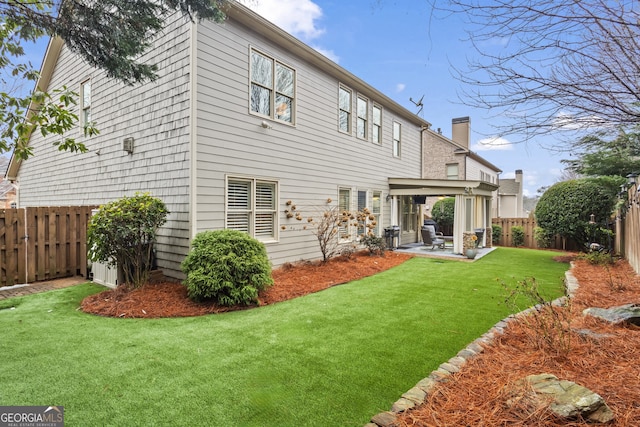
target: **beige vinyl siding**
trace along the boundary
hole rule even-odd
[[[160,231],[158,250],[159,264],[166,274],[179,277],[181,273],[179,264],[188,250],[189,242],[189,155],[188,151],[189,133],[189,76],[187,72],[189,61],[189,26],[179,14],[168,21],[167,28],[143,59],[159,65],[158,80],[140,85],[128,86],[107,78],[104,72],[93,69],[63,46],[49,87],[50,91],[65,85],[79,93],[81,83],[91,78],[91,117],[100,131],[99,135],[88,138],[82,136],[80,126],[69,133],[85,143],[91,151],[85,154],[60,153],[51,144],[57,137],[42,138],[38,132],[32,136],[33,157],[23,162],[18,176],[20,188],[20,206],[83,205],[102,204],[139,191],[148,192],[164,201],[170,212],[167,223]],[[122,150],[122,139],[133,136],[135,149],[131,156]],[[74,111],[79,114],[80,102]]]
[[[483,177],[487,182],[497,183],[497,173],[490,168],[472,159],[467,158],[466,162],[467,180],[482,180]]]
[[[368,99],[369,110],[375,102],[383,108],[382,144],[378,145],[338,131],[338,95],[339,79],[320,71],[303,58],[296,56],[229,19],[222,27],[205,21],[198,26],[197,118],[196,189],[198,223],[194,232],[225,227],[225,176],[242,176],[269,181],[277,181],[279,194],[278,206],[279,224],[286,227],[301,224],[294,219],[287,219],[284,213],[286,200],[292,200],[305,217],[325,208],[327,197],[337,204],[339,188],[351,188],[354,196],[358,190],[379,191],[383,193],[381,210],[383,221],[389,221],[390,205],[384,198],[388,192],[388,177],[402,176],[419,178],[421,174],[420,125],[400,117],[369,93],[354,87],[349,88]],[[292,67],[296,72],[296,122],[294,127],[270,120],[271,130],[261,127],[262,118],[249,113],[249,54],[252,47]],[[309,231],[295,231],[288,228],[280,231],[278,241],[266,245],[272,264],[277,265],[286,262],[320,257],[317,241]],[[393,158],[391,128],[394,120],[402,124],[402,159]]]

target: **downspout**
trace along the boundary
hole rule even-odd
[[[190,240],[194,238],[197,233],[197,199],[196,195],[197,187],[197,163],[196,159],[197,143],[197,46],[197,21],[193,21],[190,26],[190,53],[189,62],[190,66],[189,73],[190,77],[189,84],[190,101],[189,114],[190,123],[189,136],[189,156],[190,161],[189,168],[189,218]]]

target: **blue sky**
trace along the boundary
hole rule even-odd
[[[471,149],[504,171],[501,178],[513,178],[516,169],[523,169],[525,195],[535,196],[538,188],[551,185],[558,180],[562,170],[561,159],[566,157],[542,148],[535,142],[513,144],[518,138],[507,135],[499,140],[494,140],[496,119],[486,111],[472,108],[461,104],[457,94],[465,88],[452,75],[452,65],[463,69],[468,56],[474,54],[470,46],[463,40],[466,36],[462,19],[457,16],[443,17],[441,13],[433,16],[426,0],[240,0],[245,4],[274,23],[325,55],[411,111],[419,111],[409,99],[418,100],[424,96],[421,116],[432,124],[434,129],[441,128],[444,136],[451,137],[451,118],[471,116]],[[28,48],[28,59],[37,67],[41,63],[46,45],[45,40]],[[553,141],[545,140],[545,146],[553,145]]]
[[[434,129],[441,128],[444,136],[451,137],[451,118],[471,116],[471,149],[504,171],[501,178],[513,178],[516,169],[523,169],[525,195],[535,196],[538,188],[551,185],[558,180],[562,171],[560,160],[568,156],[542,149],[534,140],[524,143],[511,143],[520,139],[517,135],[496,140],[493,125],[497,123],[492,113],[462,105],[457,95],[465,88],[452,76],[452,65],[464,69],[468,56],[475,54],[467,42],[463,20],[458,16],[444,17],[444,13],[433,14],[426,0],[241,0],[244,4],[330,58],[346,69],[381,91],[411,111],[419,111],[409,99],[418,100],[424,96],[421,116],[432,124]],[[553,141],[545,139],[545,146],[553,145]]]

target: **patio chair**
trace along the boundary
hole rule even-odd
[[[421,231],[423,242],[425,246],[431,246],[432,250],[436,248],[443,249],[445,248],[445,241],[443,237],[442,238],[442,233],[436,233],[434,225],[426,225],[422,227]]]

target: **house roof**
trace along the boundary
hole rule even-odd
[[[481,156],[476,153],[472,151],[469,151],[469,157],[474,160],[480,163],[498,173],[504,172],[496,166],[491,163]]]
[[[390,189],[390,195],[421,195],[434,196],[449,195],[449,196],[466,194],[469,195],[491,196],[492,192],[498,189],[498,185],[483,181],[455,180],[414,179],[412,178],[388,178]]]
[[[14,188],[9,181],[0,178],[0,199],[6,199],[7,194],[14,190]],[[9,159],[7,157],[0,155],[0,176],[4,176],[5,171],[9,163]]]
[[[227,17],[246,26],[257,33],[285,48],[296,55],[304,59],[319,69],[335,77],[342,83],[358,91],[377,99],[379,103],[384,103],[385,108],[393,111],[400,116],[426,129],[431,128],[431,123],[408,110],[375,88],[314,49],[240,3],[233,1],[227,12]]]
[[[501,179],[500,182],[499,193],[504,195],[511,194],[518,194],[520,191],[520,183],[513,179]]]
[[[257,33],[276,43],[322,70],[335,77],[342,83],[377,100],[387,109],[412,122],[424,129],[429,129],[432,124],[411,112],[387,96],[301,41],[243,5],[235,1],[231,1],[226,11],[227,17],[246,26]],[[47,90],[57,61],[64,43],[60,37],[52,37],[49,42],[42,65],[39,78],[35,87],[41,90]],[[16,179],[22,160],[12,156],[6,175],[7,179],[12,180]],[[38,106],[32,103],[29,108],[27,116]]]
[[[34,88],[45,91],[48,90],[48,87],[61,50],[64,43],[60,37],[52,37],[49,41],[42,64],[39,77]],[[4,176],[7,179],[12,181],[16,179],[22,160],[12,154],[9,165]],[[27,117],[30,117],[40,104],[32,101],[27,112]]]

